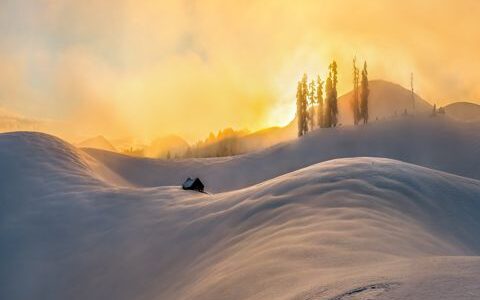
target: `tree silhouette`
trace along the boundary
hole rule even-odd
[[[300,80],[297,85],[296,103],[297,109],[297,117],[298,127],[297,125],[298,131],[298,135],[299,137],[303,135],[303,127],[302,104],[302,85]]]
[[[338,119],[337,116],[338,112],[337,97],[337,65],[335,60],[329,66],[330,71],[329,73],[330,85],[330,89],[327,87],[327,91],[328,95],[327,95],[329,122],[329,127],[336,127]],[[327,86],[329,82],[327,78]]]
[[[354,57],[353,62],[353,85],[354,85],[353,89],[353,93],[351,101],[351,106],[353,114],[354,121],[354,125],[357,125],[360,119],[359,98],[359,70],[356,65],[356,57]]]
[[[308,104],[307,100],[308,94],[308,86],[307,81],[308,83],[308,78],[306,74],[304,74],[302,80],[302,103],[301,101],[302,107],[302,114],[303,122],[302,120],[303,128],[303,133],[302,135],[307,133],[308,131]]]
[[[360,94],[361,100],[361,109],[360,107],[361,112],[361,116],[364,120],[364,124],[368,123],[369,116],[368,107],[368,99],[369,95],[368,78],[367,63],[366,60],[364,63],[364,67],[362,71],[361,92],[361,96]]]
[[[317,101],[318,105],[317,118],[317,123],[318,127],[324,127],[324,110],[323,87],[323,83],[324,83],[321,79],[319,75],[317,77],[317,90],[316,88],[317,94]]]
[[[330,73],[326,81],[325,88],[326,92],[326,96],[324,108],[324,127],[331,127],[332,121],[331,107],[332,89],[332,82],[331,73]]]
[[[309,85],[308,95],[309,99],[309,111],[310,131],[314,129],[315,127],[315,106],[317,98],[316,90],[315,81],[312,79]]]
[[[307,81],[307,76],[308,75],[304,74],[302,80],[298,82],[297,89],[296,99],[297,109],[298,133],[299,137],[303,135],[308,132],[307,99],[308,90]]]

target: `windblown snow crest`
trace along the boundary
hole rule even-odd
[[[242,189],[210,195],[181,190],[178,186],[134,187],[109,169],[113,162],[106,163],[51,136],[33,133],[0,134],[0,196],[2,208],[0,214],[0,298],[5,299],[285,299],[404,299],[414,297],[421,299],[471,299],[478,296],[480,272],[480,181],[390,159],[362,157],[329,160],[276,177]],[[155,165],[156,161],[123,158],[118,163]],[[202,160],[205,165],[219,163],[219,160]]]
[[[48,179],[46,183],[43,187],[46,188],[53,185],[59,188],[69,185],[82,184],[93,185],[98,184],[103,185],[107,184],[128,185],[123,179],[111,171],[102,164],[83,151],[56,137],[47,134],[35,132],[15,132],[0,134],[0,163],[2,166],[2,182],[19,179],[32,180]],[[32,188],[39,187],[33,184]]]

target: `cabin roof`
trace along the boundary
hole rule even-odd
[[[199,178],[195,178],[193,179],[189,177],[185,180],[185,181],[182,186],[184,189],[193,188],[191,187],[197,186],[204,187],[204,185]]]

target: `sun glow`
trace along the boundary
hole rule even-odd
[[[359,61],[368,60],[371,79],[380,78],[408,86],[410,72],[415,72],[417,80],[416,91],[441,105],[452,101],[480,99],[480,89],[477,84],[479,64],[476,51],[480,44],[470,38],[480,34],[474,12],[480,13],[480,2],[461,1],[455,4],[455,14],[462,15],[462,22],[443,22],[452,18],[452,5],[443,1],[424,1],[411,11],[409,2],[387,1],[367,3],[354,0],[342,1],[306,1],[300,4],[284,1],[268,1],[228,4],[217,1],[164,1],[158,2],[123,0],[89,4],[79,1],[47,1],[46,5],[12,1],[0,3],[0,43],[0,107],[31,118],[52,120],[63,125],[54,128],[73,140],[99,134],[115,137],[133,136],[145,140],[172,133],[179,134],[190,140],[204,138],[209,132],[228,127],[255,130],[270,126],[288,124],[295,114],[295,84],[305,72],[312,78],[318,74],[325,79],[329,61],[336,59],[339,66],[339,95],[351,89],[351,59],[356,55]],[[464,79],[459,81],[451,77],[460,68]],[[347,13],[347,9],[356,12],[354,19]],[[430,14],[431,5],[436,7],[436,14]],[[468,49],[457,45],[468,45]]]

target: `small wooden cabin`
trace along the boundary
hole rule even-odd
[[[182,188],[185,190],[194,190],[200,192],[204,192],[204,185],[199,178],[195,178],[193,179],[189,177],[188,177],[182,185]]]

